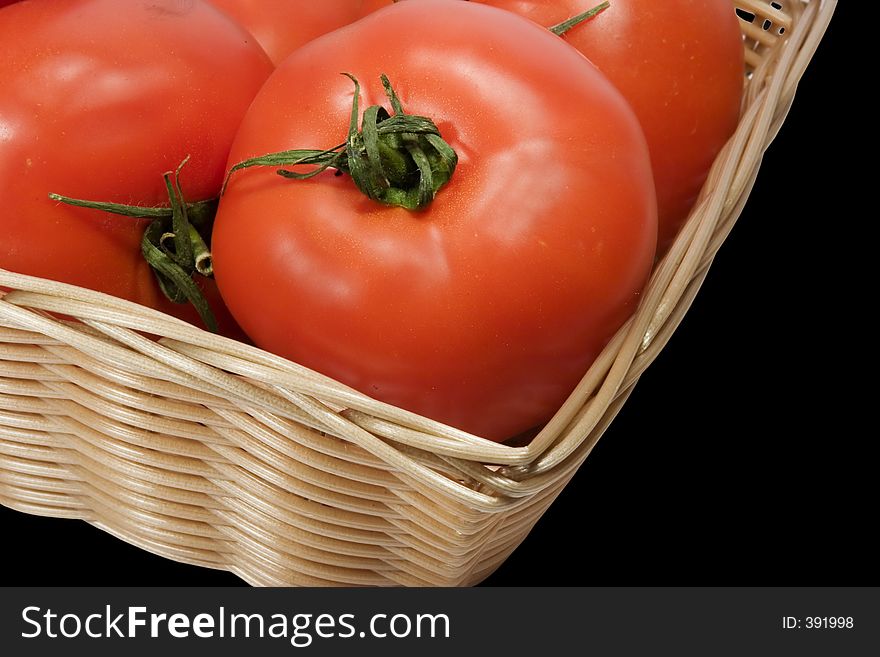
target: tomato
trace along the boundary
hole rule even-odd
[[[660,251],[664,250],[674,238],[693,205],[715,158],[737,126],[744,80],[744,58],[741,32],[734,8],[728,0],[612,0],[610,7],[591,20],[571,29],[562,37],[583,53],[617,86],[633,107],[645,132],[651,153],[658,199]],[[518,13],[548,28],[590,8],[581,0],[474,0]]]
[[[270,60],[239,26],[203,2],[91,0],[54,0],[13,4],[0,13],[0,165],[0,267],[98,290],[199,322],[194,309],[165,300],[148,265],[141,258],[140,241],[148,222],[72,207],[48,199],[49,192],[84,199],[150,206],[168,205],[162,174],[177,167],[187,155],[192,156],[181,176],[182,191],[192,202],[218,196],[232,139],[247,106],[272,69]]]
[[[360,105],[390,105],[378,78],[386,73],[408,113],[432,118],[459,157],[455,172],[427,209],[417,212],[378,203],[362,195],[349,177],[327,171],[307,180],[289,181],[262,167],[236,171],[219,205],[213,240],[217,283],[234,316],[258,345],[332,377],[375,398],[490,439],[502,440],[548,419],[570,393],[608,339],[634,309],[653,260],[656,235],[656,204],[646,144],[633,112],[612,85],[578,53],[548,31],[506,11],[455,0],[402,2],[304,46],[284,61],[256,97],[233,144],[229,164],[291,148],[328,148],[346,141],[354,94],[352,81],[339,72],[349,72],[361,82]]]
[[[359,16],[362,17],[374,12],[386,6],[393,4],[395,0],[363,0],[359,12]]]
[[[209,0],[212,4],[226,12],[247,29],[256,39],[276,64],[303,44],[317,37],[354,21],[359,15],[362,0],[334,0],[308,1],[282,0]]]

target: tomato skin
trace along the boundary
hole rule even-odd
[[[209,0],[212,4],[221,9],[247,29],[257,40],[276,65],[292,52],[312,39],[352,22],[360,15],[362,0],[333,0],[307,1],[285,0]]]
[[[573,28],[562,37],[585,55],[616,85],[633,107],[645,132],[652,158],[658,199],[659,221],[659,251],[666,251],[689,213],[707,176],[713,161],[735,129],[739,119],[744,78],[744,55],[739,21],[729,0],[612,0],[610,7],[591,20]],[[582,0],[473,0],[517,13],[548,28],[588,9]]]
[[[44,2],[24,2],[6,7],[0,15],[0,77],[3,81],[0,111],[0,267],[94,289],[150,306],[201,324],[193,307],[169,302],[162,294],[140,252],[140,241],[147,222],[64,205],[47,198],[50,191],[76,198],[149,206],[168,205],[162,174],[177,167],[188,154],[192,157],[181,175],[183,193],[192,201],[218,196],[231,141],[248,104],[272,69],[270,61],[237,24],[202,2],[91,0],[55,0]],[[213,281],[204,285],[223,324],[234,330],[230,317],[223,319]]]
[[[394,4],[394,0],[363,0],[359,12],[359,16],[362,17],[367,15],[387,6]]]
[[[278,68],[252,104],[233,145],[230,163],[289,148],[325,148],[345,141],[354,87],[339,71],[354,73],[362,85],[361,107],[387,103],[378,76],[386,72],[409,113],[431,117],[459,156],[458,169],[427,210],[418,213],[381,205],[363,196],[348,177],[326,172],[307,181],[286,181],[267,168],[236,172],[220,204],[213,241],[217,282],[232,312],[256,344],[330,376],[373,397],[490,439],[502,440],[547,419],[558,408],[610,336],[632,312],[653,260],[656,235],[656,208],[647,149],[637,121],[623,98],[582,56],[548,32],[513,14],[457,0],[403,2],[302,47]]]

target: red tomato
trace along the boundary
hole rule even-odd
[[[282,63],[255,99],[233,144],[230,163],[291,148],[328,148],[346,140],[353,99],[353,83],[339,72],[351,72],[362,83],[361,106],[389,104],[378,78],[385,72],[398,92],[406,112],[432,118],[459,158],[457,170],[426,211],[416,212],[380,204],[363,196],[348,177],[326,172],[305,181],[289,181],[264,168],[237,171],[221,201],[213,233],[217,284],[234,315],[256,344],[327,374],[376,398],[494,440],[505,439],[547,419],[561,404],[611,335],[632,312],[653,260],[656,235],[656,207],[647,148],[634,114],[616,90],[583,57],[546,30],[508,12],[455,0],[403,2],[304,46]]]
[[[737,126],[740,110],[744,70],[742,35],[730,0],[612,0],[610,7],[588,22],[573,28],[562,37],[583,53],[616,85],[633,107],[645,132],[650,149],[658,198],[660,251],[664,251],[674,238],[694,203],[714,159]],[[475,0],[520,14],[549,28],[600,3],[585,3],[581,0]]]
[[[359,12],[359,16],[365,16],[389,5],[394,4],[394,0],[362,0],[361,6]]]
[[[299,0],[209,0],[213,4],[226,12],[251,32],[276,65],[289,54],[310,40],[354,21],[359,15],[362,0],[323,0],[317,1]]]
[[[192,202],[218,196],[232,139],[245,110],[272,68],[268,58],[239,26],[203,2],[92,0],[54,0],[13,4],[0,14],[0,165],[0,267],[91,288],[179,315],[198,323],[194,309],[165,300],[148,265],[141,258],[140,239],[148,222],[64,205],[47,198],[50,191],[76,198],[149,206],[168,205],[162,173],[176,168],[188,154],[192,157],[182,174],[182,189]]]

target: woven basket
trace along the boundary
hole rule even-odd
[[[0,328],[0,504],[28,513],[81,519],[144,549],[178,561],[228,570],[254,585],[473,585],[491,574],[519,544],[577,470],[684,315],[746,201],[765,151],[783,122],[800,79],[833,14],[836,0],[768,2],[738,0],[747,54],[746,96],[739,128],[717,160],[698,203],[672,249],[657,266],[637,312],[616,335],[556,415],[527,446],[513,447],[492,443],[376,401],[295,364],[252,347],[208,333],[161,313],[92,291],[0,270]]]

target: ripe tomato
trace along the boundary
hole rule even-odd
[[[610,7],[588,22],[573,28],[562,37],[587,56],[620,90],[635,110],[648,141],[654,171],[659,213],[659,247],[662,252],[674,238],[694,203],[714,159],[737,126],[740,110],[744,70],[742,36],[733,6],[725,0],[613,0]],[[546,27],[555,25],[590,8],[582,0],[475,0],[520,14]]]
[[[656,238],[656,207],[647,148],[634,114],[613,86],[578,53],[549,32],[511,13],[457,0],[422,0],[400,3],[304,46],[284,61],[256,97],[234,142],[230,163],[291,148],[328,148],[346,140],[353,99],[353,83],[339,72],[349,72],[361,81],[361,106],[389,104],[378,78],[386,73],[409,113],[432,118],[458,155],[458,168],[427,209],[417,212],[380,204],[363,196],[348,177],[326,172],[304,181],[289,181],[262,167],[235,172],[220,203],[213,239],[217,283],[234,316],[257,344],[357,388],[370,396],[491,439],[502,440],[547,419],[568,395],[613,332],[631,315],[652,263]]]
[[[361,0],[334,0],[308,1],[282,0],[209,0],[212,4],[226,12],[248,30],[256,39],[276,65],[289,54],[305,43],[317,37],[354,21],[359,15]]]
[[[56,0],[13,4],[0,13],[0,163],[0,267],[91,288],[198,321],[194,308],[165,300],[148,265],[141,259],[140,240],[148,222],[60,204],[47,198],[50,192],[77,198],[149,206],[168,205],[162,173],[176,168],[187,155],[192,156],[181,177],[183,191],[192,202],[218,196],[232,139],[245,110],[272,68],[270,61],[239,25],[201,1]]]
[[[362,0],[361,6],[359,10],[359,16],[365,16],[378,10],[386,6],[393,4],[395,0]]]

